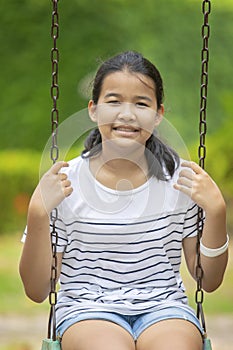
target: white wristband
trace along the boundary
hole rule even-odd
[[[225,244],[221,247],[217,248],[208,248],[202,244],[202,240],[200,240],[200,250],[201,254],[202,254],[207,257],[216,257],[221,255],[228,249],[229,243],[229,235],[227,235],[227,240]]]

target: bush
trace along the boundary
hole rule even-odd
[[[27,209],[30,197],[39,179],[39,174],[40,154],[34,151],[15,151],[0,151],[0,157],[1,161],[0,166],[0,196],[1,200],[0,205],[0,233],[21,230],[23,230],[26,223],[26,219]]]
[[[29,151],[8,150],[0,152],[0,160],[1,158],[0,169],[0,234],[11,232],[15,232],[25,230],[27,211],[30,198],[34,190],[38,183],[40,177],[52,164],[48,153],[48,159],[46,159],[47,155],[43,154],[43,159],[41,153],[36,151]],[[69,150],[67,154],[66,160],[76,157],[80,152],[82,148],[82,143],[81,145]]]

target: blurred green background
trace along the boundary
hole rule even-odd
[[[136,50],[141,52],[156,64],[161,72],[164,80],[166,117],[179,132],[190,153],[193,160],[197,161],[198,127],[200,98],[201,30],[203,19],[201,7],[203,1],[193,0],[106,0],[89,2],[84,0],[59,1],[60,29],[58,44],[60,51],[59,78],[60,88],[59,106],[61,122],[81,109],[86,108],[89,95],[89,87],[87,83],[101,60],[125,50]],[[18,261],[21,247],[19,241],[26,222],[27,205],[31,194],[39,179],[39,168],[43,151],[50,136],[50,113],[52,104],[50,95],[51,75],[50,53],[52,45],[50,34],[52,2],[48,0],[35,1],[31,0],[2,0],[0,18],[0,65],[1,69],[0,88],[0,238],[1,245],[0,272],[0,315],[17,314],[32,314],[44,311],[48,306],[35,306],[24,297],[17,270]],[[228,230],[232,232],[233,222],[233,143],[232,139],[233,121],[232,115],[233,105],[233,25],[233,0],[212,1],[209,72],[207,157],[206,168],[221,188],[228,205]],[[230,267],[223,287],[207,300],[207,313],[233,313],[232,271]],[[80,146],[73,151],[78,154]]]
[[[95,71],[100,61],[120,51],[132,49],[140,51],[157,65],[161,72],[164,80],[166,117],[179,132],[190,152],[193,159],[197,160],[198,125],[200,97],[200,75],[201,59],[200,52],[202,47],[201,28],[203,21],[201,10],[202,1],[192,0],[145,1],[133,0],[94,0],[89,4],[83,0],[72,0],[68,2],[59,0],[60,24],[60,35],[58,41],[60,52],[59,79],[60,87],[60,96],[58,102],[60,113],[60,122],[88,105],[89,87],[85,82]],[[22,229],[25,221],[25,213],[28,199],[39,177],[38,164],[51,131],[50,114],[52,103],[50,96],[51,72],[50,52],[52,45],[50,34],[52,4],[50,0],[23,0],[19,2],[15,0],[2,0],[0,43],[0,64],[1,68],[0,91],[0,177],[0,233]],[[233,145],[231,133],[233,124],[232,112],[233,108],[233,67],[232,63],[233,51],[232,41],[233,37],[233,3],[229,0],[222,0],[221,4],[213,0],[210,22],[211,26],[208,107],[207,168],[222,189],[231,209],[232,205],[233,189],[232,175],[233,169]]]

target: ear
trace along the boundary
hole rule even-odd
[[[164,114],[164,106],[162,103],[160,107],[157,111],[155,121],[155,127],[157,127],[161,122],[163,118]]]
[[[96,104],[94,104],[93,100],[90,100],[88,104],[88,110],[90,118],[93,122],[96,122],[97,121],[96,110],[97,107]]]

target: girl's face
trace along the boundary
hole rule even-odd
[[[154,129],[160,122],[162,118],[164,110],[162,105],[158,110],[154,83],[152,79],[142,74],[131,73],[127,71],[120,71],[109,74],[104,80],[97,105],[95,105],[91,99],[88,106],[91,119],[96,122],[102,137],[102,145],[104,150],[104,142],[113,141],[115,146],[126,147],[134,147],[140,145],[144,145],[152,133]]]

